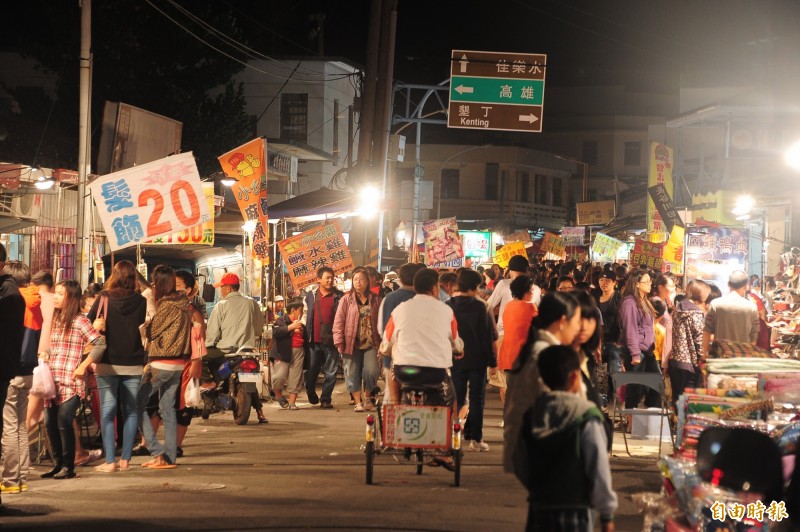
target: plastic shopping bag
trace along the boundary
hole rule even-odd
[[[190,379],[187,383],[184,396],[185,403],[187,407],[195,408],[199,408],[203,407],[203,403],[199,381],[198,379]]]
[[[31,389],[29,393],[32,395],[46,399],[50,399],[56,396],[56,385],[48,364],[44,361],[40,359],[37,367],[33,371],[33,379]]]

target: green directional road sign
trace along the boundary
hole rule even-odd
[[[451,76],[450,97],[451,101],[529,105],[536,105],[540,106],[543,104],[544,80],[526,80],[502,78],[468,77]]]
[[[450,99],[448,113],[448,127],[459,128],[500,130],[530,132],[541,132],[543,111],[546,64],[546,55],[516,53],[454,50],[451,55]]]

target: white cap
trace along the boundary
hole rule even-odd
[[[282,301],[284,301],[284,297],[280,295],[277,295],[274,299],[275,302]]]

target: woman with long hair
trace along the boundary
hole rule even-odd
[[[45,422],[54,457],[55,464],[52,470],[41,475],[42,478],[66,479],[75,477],[75,436],[73,426],[73,420],[81,398],[85,397],[85,388],[83,378],[88,365],[101,359],[105,349],[105,338],[93,328],[91,322],[80,312],[81,288],[77,281],[67,280],[57,284],[54,296],[54,310],[50,335],[50,347],[38,355],[49,363],[56,386],[56,396],[45,401]],[[81,363],[83,354],[89,344],[93,345],[91,351],[85,361]]]
[[[623,362],[626,371],[649,372],[660,372],[654,353],[654,342],[655,338],[654,323],[654,310],[649,300],[649,295],[652,283],[649,273],[645,270],[633,270],[628,276],[623,292],[623,297],[619,312]],[[657,407],[660,402],[660,395],[654,390],[637,385],[628,385],[626,389],[625,408],[636,408],[644,394],[646,407]],[[630,430],[630,415],[627,429]]]
[[[370,289],[370,278],[366,269],[359,267],[354,270],[352,277],[352,289],[342,297],[335,316],[333,326],[334,345],[344,358],[344,368],[348,389],[355,403],[354,412],[360,412],[373,409],[372,399],[370,395],[376,384],[379,371],[377,352],[380,342],[380,336],[377,327],[380,299]],[[362,386],[364,398],[362,403]]]
[[[146,446],[153,458],[141,466],[156,469],[176,468],[177,454],[177,437],[176,394],[179,388],[186,360],[190,358],[192,349],[191,343],[192,313],[190,303],[185,293],[176,292],[176,273],[170,266],[160,265],[154,269],[152,276],[152,285],[156,308],[154,318],[147,324],[148,352],[148,360],[137,396],[137,411],[140,429],[146,440]],[[164,426],[164,444],[159,442],[155,431],[145,412],[150,396],[159,393],[159,410]]]
[[[521,481],[526,484],[529,473],[530,458],[527,454],[527,448],[521,449],[521,434],[525,420],[525,413],[534,406],[537,398],[542,392],[537,364],[538,354],[550,345],[571,345],[579,331],[581,326],[581,308],[572,294],[560,292],[550,292],[542,298],[527,341],[507,376],[507,389],[504,419],[504,469],[508,472],[514,472]]]
[[[103,358],[96,364],[95,371],[101,406],[101,430],[105,459],[105,463],[94,468],[100,472],[111,472],[128,469],[137,428],[136,400],[146,355],[142,345],[139,326],[145,322],[146,300],[137,292],[136,269],[131,262],[123,260],[116,263],[103,291],[99,293],[87,316],[93,323],[96,329],[105,332],[107,348]],[[123,421],[120,462],[115,464],[116,421],[118,404],[121,408]]]

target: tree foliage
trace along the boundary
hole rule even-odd
[[[193,150],[202,174],[219,170],[215,157],[252,136],[241,88],[233,85],[232,76],[243,68],[242,64],[207,46],[201,39],[244,61],[241,53],[234,53],[211,32],[176,9],[176,4],[160,0],[94,0],[92,4],[92,128],[93,154],[97,151],[104,101],[123,102],[183,122],[182,150]],[[16,36],[16,49],[38,61],[43,67],[59,75],[58,91],[49,122],[50,102],[40,97],[38,102],[28,95],[21,114],[6,121],[12,143],[0,142],[0,156],[27,163],[35,155],[41,164],[65,167],[76,167],[78,141],[80,22],[80,2],[35,0],[13,8],[20,20],[37,20],[36,34],[27,29]],[[213,0],[186,2],[186,9],[226,36],[242,42],[235,15]],[[46,124],[45,144],[35,153]],[[20,90],[11,93],[22,104]],[[4,152],[20,150],[18,156]]]

